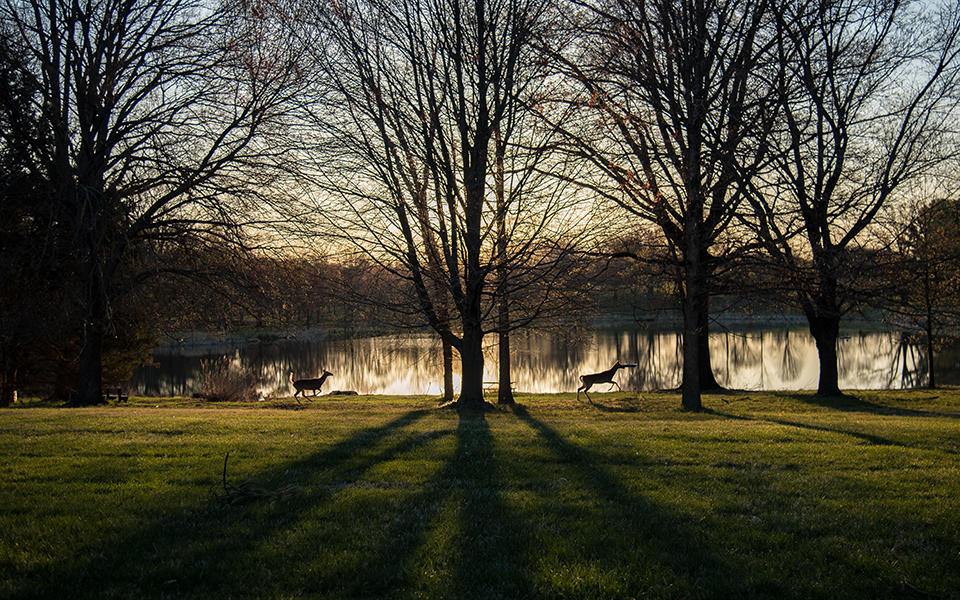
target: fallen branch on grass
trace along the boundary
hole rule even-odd
[[[290,484],[274,490],[270,490],[255,486],[249,479],[238,485],[234,485],[227,482],[227,464],[229,457],[228,451],[224,460],[222,479],[223,494],[214,494],[215,498],[232,504],[252,500],[272,500],[279,499],[299,493],[303,490],[298,486]]]

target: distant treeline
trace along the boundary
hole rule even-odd
[[[110,332],[105,338],[103,378],[107,387],[128,380],[133,369],[149,359],[151,349],[192,330],[232,332],[256,329],[294,330],[319,327],[334,335],[357,335],[429,328],[417,310],[399,311],[397,306],[410,305],[411,285],[382,266],[359,257],[345,263],[322,257],[307,258],[224,251],[215,245],[187,252],[158,250],[150,260],[158,272],[149,277],[130,277],[130,291],[111,307]],[[76,313],[82,309],[68,278],[41,270],[43,277],[30,277],[35,252],[17,253],[31,247],[29,231],[7,231],[0,248],[7,257],[21,256],[22,264],[10,259],[2,264],[12,285],[3,287],[2,348],[7,381],[16,381],[21,392],[50,395],[66,400],[72,398],[80,335]],[[938,345],[957,330],[960,295],[956,274],[944,270],[960,263],[960,210],[954,205],[937,213],[939,236],[919,251],[892,244],[882,250],[865,252],[857,259],[863,272],[860,308],[886,324],[926,332],[929,318],[931,344]],[[585,292],[577,296],[578,304],[530,324],[543,329],[587,327],[597,320],[612,318],[650,326],[679,323],[678,301],[682,271],[658,246],[620,240],[604,249],[579,252],[576,263]],[[761,252],[743,253],[733,260],[711,290],[714,314],[766,315],[799,312],[787,292],[782,271]],[[923,294],[935,280],[935,299]],[[941,273],[935,278],[928,272],[934,267]]]

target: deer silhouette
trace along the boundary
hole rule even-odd
[[[592,405],[592,399],[587,392],[593,385],[603,383],[609,383],[617,386],[618,389],[622,391],[620,384],[612,379],[620,368],[633,367],[638,366],[635,364],[622,364],[618,359],[611,369],[597,373],[579,376],[582,384],[577,391],[577,401],[582,390]]]
[[[317,378],[293,380],[293,371],[290,371],[290,379],[296,391],[294,397],[300,405],[300,399],[296,396],[301,395],[305,396],[304,390],[309,390],[313,391],[312,396],[316,396],[318,391],[322,391],[322,386],[327,378],[333,375],[330,371],[323,370],[321,377]]]

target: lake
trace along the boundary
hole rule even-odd
[[[161,348],[154,352],[154,365],[139,367],[130,383],[133,393],[148,395],[188,395],[200,390],[201,361],[223,358],[234,368],[255,373],[261,393],[267,397],[294,393],[288,377],[291,370],[297,378],[317,377],[323,369],[333,372],[323,390],[354,390],[361,394],[441,394],[442,373],[439,345],[435,337],[424,333],[343,339],[283,339],[269,342]],[[606,370],[617,360],[639,366],[621,371],[616,377],[625,391],[673,388],[679,386],[682,360],[679,334],[633,327],[620,327],[563,335],[540,332],[514,333],[511,341],[515,388],[521,392],[573,392],[579,387],[578,375]],[[753,390],[783,390],[816,389],[819,366],[814,341],[804,327],[782,326],[715,332],[710,337],[713,369],[719,382],[728,388]],[[918,344],[900,331],[846,331],[839,342],[840,386],[844,389],[897,389],[922,385],[926,379],[926,359]],[[957,350],[938,355],[938,384],[960,384],[954,364],[958,362]],[[497,381],[497,337],[490,335],[484,380]],[[455,373],[455,385],[459,390],[459,375]]]

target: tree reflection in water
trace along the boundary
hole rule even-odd
[[[287,340],[269,344],[249,344],[241,348],[207,347],[192,350],[157,351],[155,365],[138,369],[130,386],[140,394],[183,395],[197,391],[200,360],[228,355],[234,364],[257,373],[264,396],[293,394],[288,375],[292,370],[298,378],[316,376],[323,368],[334,373],[324,391],[354,390],[362,394],[441,394],[441,349],[432,335],[411,334],[349,339],[302,342]],[[624,390],[670,389],[679,386],[681,371],[681,343],[678,333],[624,328],[565,334],[529,333],[515,335],[513,345],[513,380],[518,391],[544,393],[576,390],[580,374],[602,371],[618,360],[639,364],[636,368],[624,370],[617,376]],[[791,390],[816,388],[818,367],[815,343],[806,330],[780,327],[711,333],[710,346],[714,370],[720,384],[733,389]],[[912,388],[925,383],[926,357],[917,344],[899,332],[859,332],[842,335],[839,343],[840,385],[843,389]],[[937,357],[939,371],[944,371],[943,383],[956,383],[955,367],[960,351],[948,348]],[[497,348],[493,344],[487,347],[485,381],[497,381]]]

